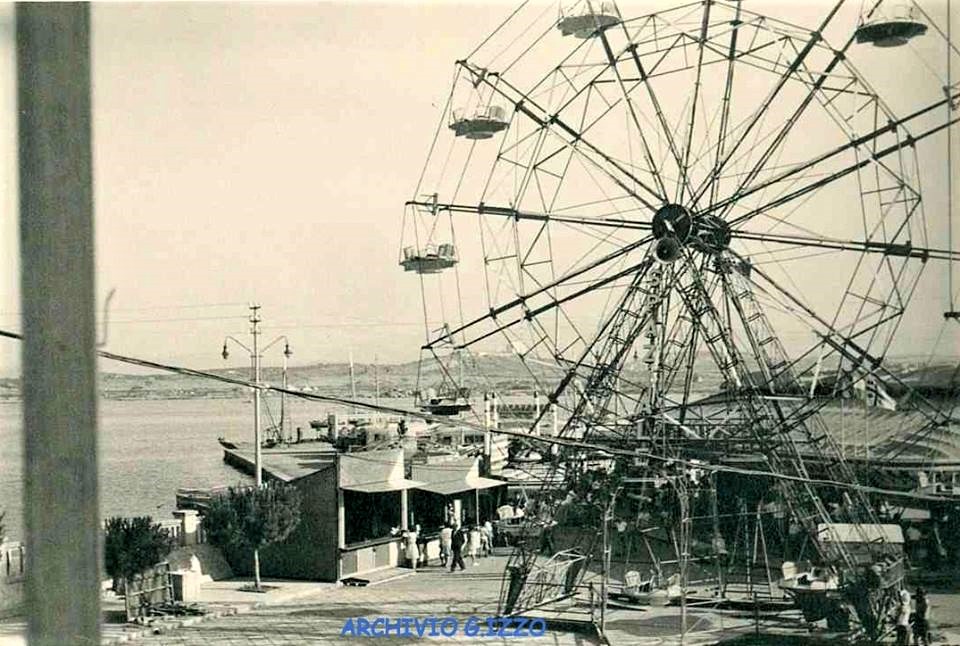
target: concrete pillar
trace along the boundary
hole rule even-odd
[[[340,464],[338,459],[336,466],[337,472],[337,517],[338,547],[343,550],[346,546],[345,535],[345,509],[343,489],[340,486]]]
[[[408,495],[408,489],[404,489],[400,491],[401,511],[401,520],[400,527],[403,532],[409,529],[409,518]]]
[[[100,518],[98,500],[97,431],[97,400],[90,74],[89,3],[23,3],[15,5],[16,20],[21,284],[23,344],[22,349],[24,436],[24,511],[28,560],[25,606],[28,610],[28,638],[31,645],[100,644]]]
[[[336,442],[339,437],[339,416],[335,413],[329,413],[327,418],[328,424],[328,437],[331,442]]]
[[[454,510],[454,526],[457,527],[461,526],[462,522],[462,501],[459,497],[453,500]]]
[[[198,542],[198,531],[200,520],[198,512],[194,510],[182,509],[173,511],[173,517],[180,521],[181,531],[181,545],[186,546],[196,545]]]
[[[491,431],[492,425],[492,409],[490,395],[484,392],[484,424],[483,451],[485,471],[489,471],[489,467],[492,453],[492,435]]]

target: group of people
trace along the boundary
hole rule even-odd
[[[897,611],[896,637],[898,646],[909,646],[911,631],[913,635],[913,644],[927,646],[930,640],[929,617],[929,608],[924,589],[918,588],[915,595],[915,604],[911,609],[911,596],[905,588],[900,591],[900,599]]]
[[[480,525],[464,526],[459,524],[445,523],[439,534],[440,542],[440,565],[445,568],[449,563],[451,573],[458,568],[465,571],[464,555],[469,556],[473,565],[478,565],[478,557],[489,556],[492,552],[494,530],[492,524],[488,521]],[[404,554],[408,566],[414,569],[428,565],[427,540],[419,524],[412,529],[404,533]]]

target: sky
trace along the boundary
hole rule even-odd
[[[281,334],[288,336],[295,363],[414,360],[424,335],[417,280],[397,267],[403,206],[412,193],[449,90],[454,61],[468,53],[512,11],[512,3],[397,2],[383,3],[105,3],[92,6],[92,31],[97,290],[101,302],[113,291],[105,333],[110,351],[202,368],[220,365],[220,346],[228,333],[245,340],[247,303],[261,303],[265,342]],[[14,63],[10,5],[0,9],[0,209],[0,326],[19,330],[15,149]],[[936,334],[931,320],[942,308],[942,272],[917,298],[931,312],[916,327],[927,342]],[[0,375],[17,371],[19,346],[5,340],[0,343]],[[823,2],[778,4],[804,17],[821,12]],[[943,186],[943,160],[932,156],[934,190]],[[228,365],[245,365],[243,353],[234,353]],[[477,294],[476,312],[484,310]]]

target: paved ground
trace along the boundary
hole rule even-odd
[[[513,638],[475,636],[468,639],[463,633],[464,622],[471,616],[482,618],[494,615],[505,558],[495,557],[481,560],[478,566],[454,573],[431,567],[409,576],[366,587],[345,587],[332,591],[321,591],[314,595],[233,616],[210,620],[165,634],[147,637],[136,642],[145,646],[241,646],[256,645],[353,644],[357,646],[390,644],[399,646],[427,641],[463,641],[480,646],[493,644],[578,646],[598,643],[587,636],[549,631],[541,637]],[[361,617],[374,618],[378,616],[395,618],[407,616],[419,618],[452,616],[458,619],[460,631],[455,638],[429,635],[429,627],[424,637],[402,637],[340,636],[346,619]]]
[[[271,646],[315,644],[402,645],[427,642],[464,642],[478,645],[511,644],[518,646],[592,646],[598,643],[587,635],[548,630],[544,636],[521,638],[486,637],[483,630],[476,638],[463,635],[463,624],[470,615],[482,618],[495,615],[505,557],[482,559],[479,566],[452,574],[434,566],[411,575],[407,570],[384,571],[381,575],[388,578],[377,585],[360,588],[298,582],[271,582],[278,586],[265,596],[237,591],[242,582],[228,581],[204,585],[203,598],[213,609],[238,608],[239,614],[210,619],[163,633],[141,637],[131,642],[145,646]],[[651,608],[644,610],[611,610],[607,617],[608,638],[613,646],[679,644],[679,617],[677,608]],[[341,636],[345,621],[351,619],[381,617],[457,617],[460,630],[456,638],[438,636],[406,637]],[[753,632],[753,616],[691,609],[685,644],[705,644]],[[937,644],[960,644],[960,594],[930,594]],[[816,635],[806,636],[783,618],[762,622],[763,631],[783,631],[750,644],[787,644],[786,632],[792,634],[791,644],[823,643]],[[0,622],[0,646],[25,645],[23,620]],[[131,636],[142,628],[106,623],[103,637],[107,644]],[[269,604],[263,607],[251,607],[257,602]]]

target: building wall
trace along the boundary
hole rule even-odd
[[[261,574],[265,577],[271,577],[332,582],[337,580],[339,555],[337,536],[337,470],[331,467],[292,482],[300,491],[302,498],[301,521],[296,530],[282,543],[268,547],[261,551]]]

